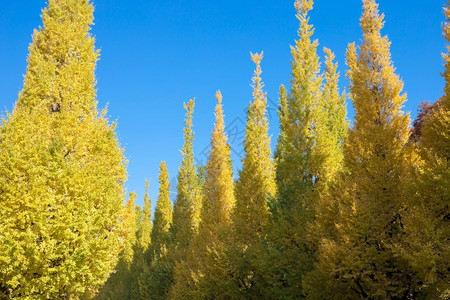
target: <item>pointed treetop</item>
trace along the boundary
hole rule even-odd
[[[153,226],[151,234],[151,240],[152,246],[154,250],[154,255],[160,256],[162,249],[168,241],[168,236],[169,228],[172,222],[172,204],[170,200],[170,188],[169,175],[166,163],[164,161],[160,163],[159,178],[159,189],[157,201],[154,216]]]
[[[192,120],[195,103],[195,98],[189,100],[188,103],[184,102],[183,104],[186,111],[185,127],[187,127],[184,129],[190,129],[187,131],[191,131],[192,125],[193,127]]]
[[[364,34],[376,34],[383,28],[384,24],[384,14],[379,14],[378,4],[373,0],[363,0],[363,8],[364,12],[360,20],[361,24]]]
[[[148,196],[149,184],[150,180],[146,179],[145,182],[145,196],[149,197]]]
[[[332,63],[334,62],[335,56],[334,52],[332,52],[332,50],[326,47],[325,46],[323,50],[326,55],[326,60],[328,63],[326,66],[327,70],[330,69],[335,69],[336,65]]]
[[[264,54],[263,50],[261,53],[254,53],[250,52],[252,60],[257,66],[257,68],[260,64],[262,60],[263,56],[263,52]]]
[[[299,15],[300,14],[305,15],[310,11],[313,9],[314,1],[312,0],[296,0],[294,5]]]
[[[346,53],[346,63],[350,70],[352,70],[357,68],[357,55],[356,46],[354,42],[353,43],[349,43],[348,46]],[[347,71],[347,76],[350,76],[351,72]]]
[[[446,19],[446,20],[443,25],[443,35],[447,42],[450,42],[450,2],[448,3],[446,3],[444,7],[444,12]]]
[[[395,72],[395,68],[391,59],[390,46],[391,44],[387,36],[382,36],[381,32],[384,16],[379,14],[378,5],[374,0],[363,0],[363,11],[361,19],[361,26],[363,30],[363,37],[361,45],[355,48],[355,44],[350,44],[347,53],[347,61],[349,68],[347,75],[351,80],[350,90],[353,100],[353,105],[357,112],[355,115],[355,126],[371,126],[375,124],[395,124],[391,117],[395,115],[404,120],[401,122],[407,122],[407,120],[397,114],[404,114],[400,111],[406,99],[406,94],[402,93],[403,87],[403,83]],[[401,137],[405,138],[407,134],[404,127],[400,126],[402,131]],[[367,119],[374,119],[374,123],[367,122]]]
[[[216,121],[215,123],[214,132],[222,132],[225,130],[224,119],[222,104],[222,95],[220,90],[219,89],[216,93],[217,104],[215,110]]]
[[[176,201],[174,205],[173,220],[173,224],[171,227],[172,235],[174,243],[169,247],[174,247],[171,251],[180,251],[174,258],[179,261],[183,260],[189,245],[197,232],[200,219],[201,201],[200,187],[198,183],[196,168],[194,160],[193,141],[194,143],[193,118],[195,100],[191,99],[188,103],[184,103],[184,107],[186,111],[186,116],[184,130],[184,144],[182,150],[182,161],[179,168],[178,177]]]
[[[325,71],[324,76],[326,81],[324,91],[325,96],[336,100],[339,98],[338,83],[340,75],[338,71],[338,64],[334,62],[335,58],[335,54],[328,48],[324,47],[324,52],[326,56],[325,59]],[[331,99],[326,99],[327,103]],[[326,104],[329,106],[331,103]]]
[[[188,116],[189,114],[189,113],[193,111],[195,103],[195,99],[190,99],[187,104],[185,101],[183,104],[184,106],[185,111],[186,109]]]
[[[265,86],[262,82],[261,76],[262,72],[261,66],[261,62],[263,58],[263,52],[259,53],[260,54],[256,53],[255,54],[251,52],[251,58],[254,63],[255,63],[256,67],[255,71],[254,72],[254,76],[252,79],[253,84],[251,85],[254,89],[253,94],[254,100],[255,98],[255,103],[264,99],[265,98],[262,89]]]
[[[216,99],[219,105],[220,104],[222,103],[222,98],[223,98],[220,90],[219,89],[216,93]]]
[[[158,178],[160,183],[164,183],[168,182],[168,170],[167,165],[165,161],[162,161],[160,164],[160,173]]]
[[[263,90],[263,84],[260,75],[262,72],[260,64],[263,55],[262,51],[260,54],[251,54],[252,58],[256,65],[256,68],[253,79],[253,100],[250,104],[248,109],[246,129],[244,144],[245,155],[243,159],[243,164],[236,186],[237,208],[236,206],[235,216],[242,221],[247,220],[248,215],[256,211],[262,214],[253,220],[253,225],[247,224],[247,229],[253,226],[252,230],[263,224],[268,217],[269,213],[267,203],[267,197],[274,197],[276,193],[274,165],[272,158],[270,143],[270,137],[268,134],[268,122],[266,114],[266,107],[267,99],[266,94]],[[242,225],[236,224],[238,227]]]
[[[187,157],[186,158],[190,160],[192,158],[193,160],[193,150],[192,146],[194,137],[193,136],[194,134],[192,129],[193,125],[193,114],[195,103],[195,99],[190,99],[188,103],[183,103],[184,107],[186,111],[185,125],[184,132],[184,140],[185,142],[183,146],[183,151],[182,149],[183,155]]]
[[[149,187],[149,180],[145,180],[145,185],[144,204],[142,212],[143,214],[142,219],[142,223],[140,228],[139,237],[140,235],[139,241],[140,245],[145,253],[150,243],[151,227],[152,227],[151,220],[151,200],[148,193]]]
[[[40,108],[45,108],[55,112],[79,110],[79,114],[97,113],[96,90],[95,65],[99,57],[99,51],[95,49],[95,39],[90,33],[94,18],[93,14],[94,10],[93,4],[88,0],[50,0],[47,7],[42,10],[42,18],[43,26],[33,32],[33,42],[29,45],[28,67],[25,76],[23,90],[20,92],[16,107],[29,109]]]

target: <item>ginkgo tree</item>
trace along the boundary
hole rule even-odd
[[[165,161],[160,167],[158,196],[153,221],[148,181],[146,182],[143,208],[136,206],[136,193],[131,193],[125,202],[126,160],[116,134],[116,124],[108,121],[105,110],[97,109],[95,68],[99,57],[91,32],[94,8],[91,0],[50,0],[42,13],[43,24],[33,35],[23,87],[12,112],[6,114],[0,127],[0,299],[407,299],[450,299],[450,180],[450,45],[445,53],[444,94],[433,106],[424,106],[411,131],[409,115],[402,110],[406,100],[402,82],[392,62],[388,37],[382,35],[384,16],[380,14],[376,0],[363,0],[361,45],[350,44],[347,53],[349,97],[353,102],[355,116],[351,129],[346,119],[346,93],[340,93],[339,73],[335,55],[330,49],[324,48],[324,71],[310,18],[314,0],[293,0],[299,22],[298,37],[291,49],[291,78],[289,87],[281,86],[279,104],[280,133],[273,158],[267,113],[267,98],[261,76],[263,53],[250,55],[256,66],[252,82],[253,98],[248,107],[241,169],[235,179],[226,130],[221,91],[216,92],[215,124],[211,137],[211,150],[205,167],[195,165],[193,120],[194,99],[185,104],[186,115],[175,203],[171,203],[169,174]],[[450,1],[446,1],[443,30],[445,39],[450,43]]]
[[[239,177],[235,184],[235,192],[236,204],[231,216],[233,224],[230,233],[232,237],[228,247],[226,260],[230,269],[227,283],[229,296],[236,298],[240,297],[257,298],[262,297],[266,286],[262,272],[262,267],[265,263],[260,259],[265,251],[264,242],[267,238],[268,228],[271,216],[268,204],[276,197],[277,191],[275,179],[275,165],[271,152],[268,120],[266,115],[267,105],[267,96],[263,89],[264,85],[261,77],[262,71],[261,64],[263,53],[252,53],[251,57],[256,66],[252,80],[253,94],[253,99],[248,107],[246,129],[244,144],[245,155],[242,161],[242,168],[239,172]]]
[[[219,90],[216,94],[217,103],[215,111],[216,122],[212,133],[210,154],[206,166],[204,192],[199,233],[194,239],[189,249],[186,260],[177,267],[175,275],[175,284],[171,293],[172,299],[196,299],[220,297],[227,296],[228,290],[223,288],[223,284],[228,278],[228,268],[221,266],[221,260],[225,255],[226,243],[231,225],[231,213],[235,203],[233,176],[230,154],[231,150],[227,140],[222,104],[222,95]]]
[[[409,205],[406,191],[410,176],[409,168],[412,157],[411,149],[407,145],[409,134],[409,115],[402,112],[401,108],[406,100],[406,95],[402,92],[403,83],[395,72],[390,52],[390,43],[387,37],[381,34],[384,16],[379,14],[378,5],[374,0],[363,0],[363,12],[360,22],[363,32],[362,44],[357,48],[354,44],[350,44],[347,52],[348,76],[350,80],[350,94],[356,114],[354,123],[344,147],[344,169],[339,176],[338,181],[339,192],[333,194],[335,203],[338,208],[335,218],[336,235],[325,237],[321,242],[318,252],[318,262],[306,285],[306,290],[309,298],[314,299],[340,298],[399,299],[409,298],[416,289],[415,274],[408,262],[397,252],[396,247],[403,235],[403,217],[405,208]]]
[[[141,277],[140,290],[140,297],[144,299],[160,299],[168,294],[172,277],[172,268],[168,261],[168,247],[170,239],[170,229],[172,222],[172,218],[173,210],[170,198],[170,186],[168,170],[165,162],[161,162],[159,174],[159,190],[157,202],[154,214],[153,225],[151,231],[151,244],[145,253],[145,267]]]
[[[110,124],[105,117],[106,111],[97,111],[95,69],[99,54],[94,45],[94,39],[89,32],[93,23],[93,4],[88,0],[50,0],[42,13],[43,26],[34,32],[33,41],[29,48],[28,65],[22,90],[12,112],[3,120],[0,132],[0,253],[0,291],[6,298],[76,298],[83,295],[91,295],[105,282],[115,266],[124,243],[123,203],[126,160],[115,133],[115,124]]]
[[[280,131],[276,150],[277,166],[276,172],[279,195],[274,210],[273,224],[270,236],[271,244],[271,263],[266,271],[267,280],[272,284],[271,292],[272,298],[281,295],[285,298],[296,299],[303,294],[302,280],[307,273],[312,270],[315,257],[315,251],[323,226],[328,226],[322,216],[329,212],[320,210],[317,215],[319,200],[326,208],[328,203],[321,195],[325,193],[329,184],[342,166],[343,157],[342,146],[347,130],[345,98],[339,91],[339,75],[332,50],[326,49],[325,73],[321,73],[318,50],[318,41],[313,39],[314,29],[309,16],[314,4],[314,0],[296,0],[294,4],[299,22],[298,37],[291,49],[291,76],[289,93],[283,85],[280,89],[280,103],[279,107]]]

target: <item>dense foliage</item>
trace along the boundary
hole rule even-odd
[[[13,111],[2,121],[0,133],[0,297],[32,299],[56,299],[92,295],[108,278],[115,266],[128,236],[123,218],[124,184],[126,177],[126,162],[115,133],[115,126],[107,121],[105,113],[97,111],[95,68],[99,55],[94,46],[94,38],[88,33],[93,22],[93,5],[87,0],[50,0],[42,13],[43,27],[34,32],[23,87]]]
[[[181,165],[178,172],[177,193],[174,204],[170,198],[170,183],[166,163],[160,163],[159,192],[153,218],[147,180],[143,207],[135,206],[136,194],[130,193],[126,202],[123,185],[126,178],[126,163],[112,124],[97,109],[94,71],[99,56],[89,31],[93,21],[93,4],[88,0],[50,0],[42,15],[44,26],[34,33],[23,87],[13,111],[4,119],[0,128],[0,299],[381,299],[450,299],[450,45],[444,55],[445,67],[443,74],[446,83],[443,96],[433,105],[424,104],[412,127],[409,115],[401,110],[407,98],[391,58],[389,37],[382,35],[384,19],[375,0],[363,0],[363,12],[360,21],[363,35],[359,46],[349,44],[347,55],[349,94],[340,93],[338,68],[333,51],[325,47],[324,70],[309,16],[314,0],[295,0],[295,7],[299,23],[298,37],[291,49],[291,79],[289,88],[280,86],[279,112],[280,130],[276,150],[272,153],[267,114],[267,98],[261,76],[263,53],[250,55],[256,66],[252,81],[253,93],[248,109],[241,169],[234,180],[221,94],[218,90],[210,153],[205,167],[195,165],[193,121],[194,99],[185,104],[186,114]],[[444,38],[450,43],[450,0],[445,7]],[[349,126],[346,108],[347,97],[351,100],[355,111],[354,122]]]

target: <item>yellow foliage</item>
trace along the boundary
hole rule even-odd
[[[418,144],[420,159],[416,173],[417,179],[411,186],[411,197],[414,201],[407,214],[405,220],[406,235],[402,242],[402,252],[418,273],[421,281],[422,292],[425,297],[436,299],[448,299],[450,295],[450,247],[449,239],[450,233],[449,215],[450,191],[450,169],[449,165],[450,149],[450,55],[450,46],[447,45],[447,53],[443,55],[445,62],[445,71],[443,75],[446,83],[444,90],[445,94],[434,106],[432,113],[425,121],[422,130],[422,136]],[[444,10],[446,19],[443,29],[447,44],[450,40],[450,14],[449,3],[447,3]]]
[[[347,292],[348,298],[402,298],[414,291],[415,286],[413,282],[414,274],[406,261],[400,257],[394,248],[401,236],[403,210],[407,204],[406,183],[410,181],[409,167],[412,157],[407,143],[409,135],[409,115],[402,112],[401,108],[407,97],[402,94],[403,84],[395,72],[389,51],[390,43],[387,37],[382,37],[380,31],[383,26],[383,16],[378,14],[378,6],[374,0],[364,0],[361,21],[363,32],[362,45],[357,49],[354,44],[350,44],[347,54],[348,74],[350,81],[350,91],[356,113],[354,126],[350,131],[344,150],[344,169],[336,186],[339,190],[330,194],[336,197],[335,204],[339,213],[336,219],[336,236],[323,240],[319,248],[319,261],[313,276],[317,280],[308,283],[308,293],[312,299],[325,298]],[[326,287],[330,286],[335,287],[334,292]]]
[[[106,110],[99,115],[97,109],[94,72],[99,53],[94,49],[94,39],[89,33],[93,20],[93,7],[88,0],[50,0],[42,15],[43,27],[33,35],[23,89],[13,111],[3,123],[0,132],[0,185],[2,189],[0,196],[0,217],[2,221],[0,227],[0,289],[5,291],[9,297],[73,298],[92,293],[105,282],[118,260],[118,255],[123,247],[122,203],[124,198],[123,184],[126,178],[125,159],[114,131],[115,125],[111,125],[105,117]]]
[[[256,65],[255,74],[253,78],[253,100],[250,104],[247,115],[246,134],[244,142],[245,157],[243,159],[243,166],[236,184],[235,194],[236,198],[236,206],[232,215],[233,224],[232,241],[228,246],[228,257],[224,258],[231,266],[231,275],[229,275],[229,292],[233,295],[243,295],[247,297],[260,297],[264,284],[260,279],[260,256],[264,251],[263,242],[267,235],[267,228],[269,224],[270,214],[268,203],[276,197],[277,190],[275,180],[275,164],[272,158],[266,113],[267,97],[263,90],[263,84],[260,76],[262,72],[260,64],[262,58],[262,54],[252,54],[252,59]]]
[[[206,166],[204,194],[199,232],[194,239],[188,253],[187,259],[175,268],[175,284],[171,293],[171,299],[201,299],[225,296],[228,291],[221,288],[227,279],[227,269],[221,268],[220,261],[225,252],[226,238],[231,226],[230,216],[235,203],[231,160],[230,155],[230,147],[227,143],[222,105],[222,96],[219,90],[216,95],[217,103],[215,114],[216,120],[211,140],[211,151]]]

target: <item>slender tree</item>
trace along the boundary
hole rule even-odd
[[[166,163],[162,161],[160,166],[159,181],[159,189],[158,198],[155,211],[154,216],[153,226],[151,234],[152,245],[151,249],[153,252],[150,259],[157,258],[166,253],[167,249],[167,245],[169,238],[169,229],[172,223],[172,204],[170,198],[170,188],[169,175]]]
[[[145,185],[144,204],[142,212],[142,224],[138,233],[138,238],[140,247],[142,248],[142,252],[145,252],[148,248],[150,246],[151,240],[152,223],[151,220],[151,200],[148,193],[149,186],[149,182],[150,181],[146,180]]]
[[[229,292],[231,297],[247,297],[254,298],[263,297],[264,282],[261,272],[261,261],[259,257],[265,253],[264,245],[266,238],[270,214],[268,202],[276,197],[275,166],[271,153],[270,140],[268,133],[268,123],[266,115],[267,97],[263,90],[263,84],[261,78],[262,71],[260,64],[264,53],[251,55],[256,67],[255,74],[253,78],[253,100],[250,104],[247,114],[246,134],[244,142],[245,156],[242,161],[243,165],[242,169],[239,173],[239,178],[236,183],[236,205],[232,214],[233,228],[232,233],[233,243],[229,243],[229,259],[231,266]]]
[[[157,202],[154,214],[153,226],[151,233],[151,245],[147,250],[146,254],[145,269],[141,281],[141,289],[140,293],[142,299],[160,299],[167,296],[170,286],[172,270],[167,259],[168,244],[170,239],[170,234],[169,230],[172,223],[172,204],[170,198],[170,187],[169,176],[166,163],[161,161],[159,177],[159,190]]]
[[[363,39],[358,53],[354,44],[350,44],[347,56],[347,63],[349,67],[350,91],[356,113],[354,125],[350,132],[344,151],[344,161],[346,172],[342,174],[338,199],[340,215],[335,239],[323,239],[319,249],[319,260],[314,276],[316,280],[307,286],[308,296],[313,299],[329,299],[333,298],[404,299],[412,297],[415,287],[415,276],[408,264],[395,250],[395,246],[400,240],[403,225],[402,216],[407,203],[405,185],[409,180],[408,168],[411,157],[407,145],[409,129],[409,115],[402,113],[401,108],[406,99],[406,95],[402,94],[403,84],[395,73],[389,50],[390,44],[387,37],[382,37],[383,17],[379,15],[377,3],[373,0],[363,0],[363,12],[361,20]]]
[[[271,241],[270,268],[265,272],[272,287],[269,291],[273,297],[281,294],[285,298],[298,298],[303,294],[302,281],[305,274],[312,270],[315,257],[315,249],[319,236],[317,231],[319,223],[315,224],[316,209],[321,193],[325,192],[331,180],[342,166],[342,145],[347,126],[346,119],[345,97],[339,94],[337,66],[333,61],[334,55],[329,49],[325,48],[327,56],[324,76],[320,74],[319,57],[317,53],[318,42],[311,39],[315,31],[309,21],[308,13],[312,10],[314,2],[310,0],[295,0],[295,6],[300,23],[299,38],[291,48],[292,60],[292,76],[290,94],[283,85],[280,89],[280,105],[279,109],[280,125],[280,134],[277,145],[277,181],[279,193],[279,200],[273,208],[274,220],[270,236]]]
[[[192,129],[193,125],[192,120],[195,102],[194,100],[190,100],[185,106],[186,112],[186,116],[184,132],[184,143],[182,151],[183,157],[178,176],[177,195],[176,201],[174,206],[173,223],[171,229],[174,243],[176,248],[180,255],[177,257],[181,260],[190,243],[197,232],[200,220],[201,202],[199,198],[198,183],[194,161],[193,147],[194,133]]]
[[[142,209],[140,206],[136,207],[136,224],[137,228],[136,235],[136,242],[133,248],[133,260],[131,266],[131,274],[130,278],[131,282],[130,287],[130,299],[140,299],[141,291],[145,289],[147,281],[143,273],[147,270],[146,253],[150,246],[151,236],[150,238],[152,224],[151,221],[151,200],[148,194],[149,182],[147,179],[145,183],[144,205]]]
[[[338,184],[335,179],[343,169],[343,159],[344,161],[343,147],[348,131],[348,123],[346,119],[346,98],[344,94],[340,94],[338,86],[340,74],[337,72],[338,64],[334,63],[335,55],[329,48],[323,48],[326,55],[323,92],[320,104],[326,118],[322,120],[320,136],[318,142],[323,157],[322,166],[321,181],[315,184],[316,191],[315,218],[309,225],[309,239],[312,243],[315,252],[321,239],[335,236],[337,217],[339,213],[336,201],[336,194],[341,192]]]
[[[322,167],[323,171],[322,180],[329,182],[338,172],[342,170],[344,154],[343,153],[343,145],[348,133],[348,123],[347,119],[346,98],[345,94],[341,94],[338,87],[340,74],[337,70],[338,64],[334,63],[335,55],[329,48],[323,48],[326,55],[324,76],[325,80],[322,96],[320,104],[324,113],[326,126],[323,127],[325,141],[321,144],[328,146],[324,155],[325,167]]]
[[[317,54],[318,42],[311,40],[314,31],[309,22],[308,12],[313,8],[313,0],[295,0],[295,6],[300,23],[299,38],[291,48],[292,66],[291,92],[289,95],[283,85],[280,90],[280,119],[281,131],[277,146],[277,178],[281,204],[286,207],[291,207],[298,203],[305,193],[313,183],[314,169],[311,165],[313,148],[315,144],[314,130],[319,111],[318,106],[320,100],[322,79],[319,74],[320,70],[319,58]]]
[[[230,215],[235,203],[232,169],[230,154],[230,147],[227,143],[222,105],[222,96],[219,90],[216,95],[218,103],[215,111],[216,121],[211,139],[211,151],[205,169],[205,175],[204,194],[199,232],[191,246],[186,261],[178,265],[175,274],[175,285],[170,296],[174,299],[200,299],[220,297],[225,297],[229,291],[222,289],[223,282],[227,280],[228,269],[221,266],[221,261],[225,254],[225,238],[231,227],[231,219]]]
[[[73,298],[92,295],[107,279],[117,263],[124,241],[122,217],[122,204],[125,198],[123,186],[126,176],[126,162],[115,133],[115,126],[105,118],[106,110],[101,113],[97,112],[95,68],[99,55],[94,45],[94,39],[89,33],[93,20],[93,4],[88,0],[48,0],[48,6],[42,11],[43,27],[33,33],[33,41],[29,48],[28,66],[23,87],[13,111],[3,122],[0,131],[0,217],[2,221],[0,227],[0,291],[8,298]]]
[[[172,287],[175,283],[174,278],[174,274],[176,266],[186,260],[188,251],[191,243],[198,232],[198,226],[200,221],[201,203],[201,191],[194,161],[193,147],[194,133],[192,129],[193,125],[192,121],[195,101],[191,100],[184,104],[186,115],[184,131],[184,143],[182,151],[182,160],[178,175],[177,194],[176,201],[174,205],[173,218],[170,230],[170,238],[168,244],[168,253],[164,260],[164,277],[163,279],[164,285],[160,285],[158,289],[162,292],[160,299],[167,298]]]

